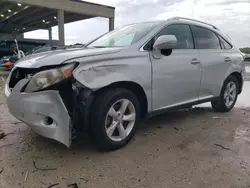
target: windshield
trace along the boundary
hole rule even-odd
[[[127,26],[121,28],[108,33],[99,38],[87,46],[88,47],[119,47],[128,46],[133,44],[139,41],[149,32],[158,24],[157,22],[154,22],[150,23],[145,23],[135,24]]]

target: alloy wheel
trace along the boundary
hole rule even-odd
[[[109,138],[114,141],[121,141],[125,139],[131,132],[132,131],[135,124],[136,118],[136,113],[135,108],[132,102],[127,99],[121,99],[112,104],[107,114],[105,122],[105,127],[106,133]]]
[[[237,94],[236,84],[233,82],[229,82],[226,87],[224,93],[224,102],[227,108],[229,108],[234,104]]]

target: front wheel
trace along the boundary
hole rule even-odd
[[[222,88],[219,100],[210,102],[212,103],[212,105],[213,109],[220,112],[227,112],[231,110],[234,106],[237,100],[239,88],[239,83],[237,79],[233,76],[229,76],[225,81]]]
[[[112,89],[98,95],[94,103],[91,113],[91,128],[93,135],[94,140],[99,148],[102,150],[112,150],[117,149],[127,144],[135,134],[136,126],[137,121],[140,113],[139,104],[137,99],[135,95],[131,92],[125,89]]]

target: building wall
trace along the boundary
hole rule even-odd
[[[19,48],[20,50],[24,51],[24,53],[31,51],[33,48],[46,45],[50,45],[49,40],[34,39],[30,39],[24,38],[22,34],[20,35],[15,36],[10,34],[6,34],[0,33],[0,58],[2,58],[4,56],[8,56],[13,55],[13,50],[16,48],[15,39],[17,39]],[[54,41],[53,39],[52,44],[55,45],[59,42],[55,40]]]
[[[0,41],[7,40],[14,40],[16,37],[17,41],[19,39],[23,39],[24,37],[24,35],[23,34],[15,35],[17,36],[7,33],[0,33]]]

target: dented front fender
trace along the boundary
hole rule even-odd
[[[135,54],[132,56],[124,52],[123,54],[117,53],[110,56],[103,56],[75,59],[79,64],[75,70],[73,71],[73,75],[76,80],[87,88],[93,91],[96,91],[102,88],[118,82],[132,82],[140,85],[143,89],[146,95],[148,103],[148,111],[151,111],[151,97],[152,93],[151,88],[152,81],[151,76],[152,76],[151,65],[148,52]]]
[[[94,91],[106,86],[115,82],[122,81],[131,81],[131,79],[127,76],[127,72],[129,72],[128,67],[128,65],[122,64],[118,64],[116,65],[101,65],[97,66],[80,68],[76,70],[73,74],[75,79],[81,83],[88,88]]]

